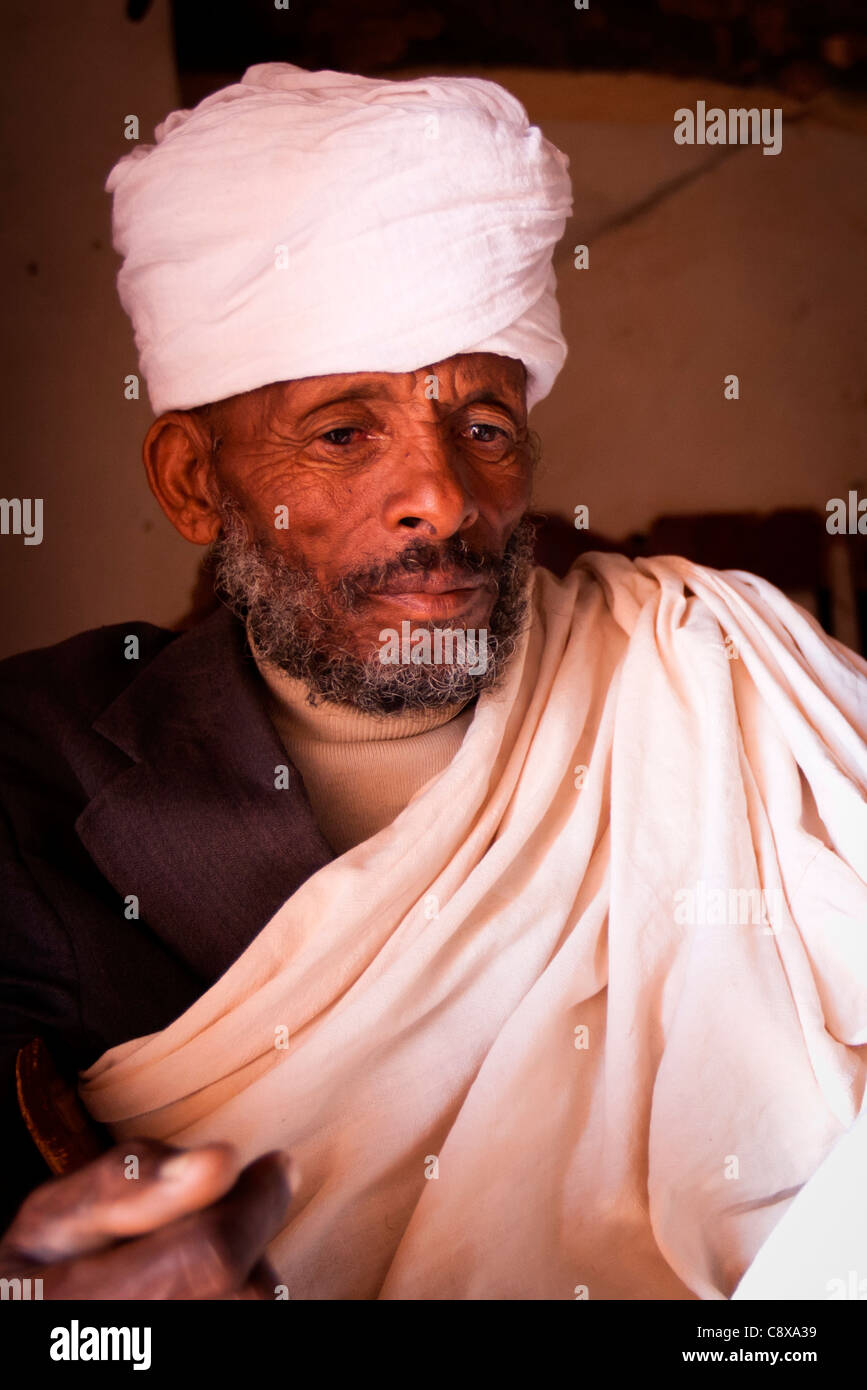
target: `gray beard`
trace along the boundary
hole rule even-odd
[[[222,535],[208,551],[218,596],[245,624],[257,658],[308,685],[308,700],[313,706],[323,701],[348,705],[362,712],[379,715],[465,704],[500,684],[527,620],[533,560],[534,525],[526,516],[515,529],[502,556],[474,551],[458,536],[443,543],[413,542],[394,561],[344,575],[326,590],[308,569],[294,567],[286,555],[251,538],[242,513],[232,498],[223,497],[220,504]],[[402,575],[436,570],[445,564],[494,580],[498,589],[487,627],[486,668],[481,672],[470,670],[475,658],[447,664],[384,665],[376,651],[364,660],[353,653],[349,646],[354,608],[371,590]],[[412,627],[433,629],[433,624],[414,621]]]

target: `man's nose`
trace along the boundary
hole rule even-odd
[[[389,530],[401,526],[418,531],[429,538],[445,539],[471,527],[479,517],[479,509],[472,488],[472,469],[453,442],[432,424],[422,427],[397,451],[387,487],[384,520]]]

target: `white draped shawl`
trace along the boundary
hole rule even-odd
[[[745,572],[718,572],[677,559],[586,555],[562,582],[540,568],[533,575],[533,617],[501,688],[482,696],[459,752],[388,827],[317,872],[283,905],[224,976],[165,1031],[110,1049],[83,1075],[82,1095],[91,1112],[120,1136],[151,1135],[184,1145],[227,1138],[248,1158],[281,1145],[300,1161],[301,1185],[269,1254],[292,1299],[727,1298],[803,1185],[857,1119],[865,1092],[867,1018],[867,667],[771,585]]]

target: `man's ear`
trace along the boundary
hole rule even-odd
[[[221,524],[215,501],[216,491],[212,460],[212,443],[207,431],[196,416],[186,411],[170,411],[158,417],[149,428],[143,444],[143,459],[150,487],[165,514],[183,537],[195,544],[206,545],[218,538]]]

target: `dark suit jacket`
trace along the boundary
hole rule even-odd
[[[287,897],[334,855],[317,826],[298,771],[290,763],[265,710],[258,677],[241,624],[224,609],[182,636],[140,622],[101,628],[0,663],[0,1065],[3,1074],[1,1230],[27,1191],[49,1176],[19,1117],[14,1085],[14,1061],[18,1048],[38,1033],[69,1075],[93,1062],[108,1047],[167,1026],[228,968]],[[275,769],[289,767],[289,787],[275,788]],[[139,659],[126,659],[127,636],[139,639]],[[138,899],[138,920],[131,916],[130,895]]]

